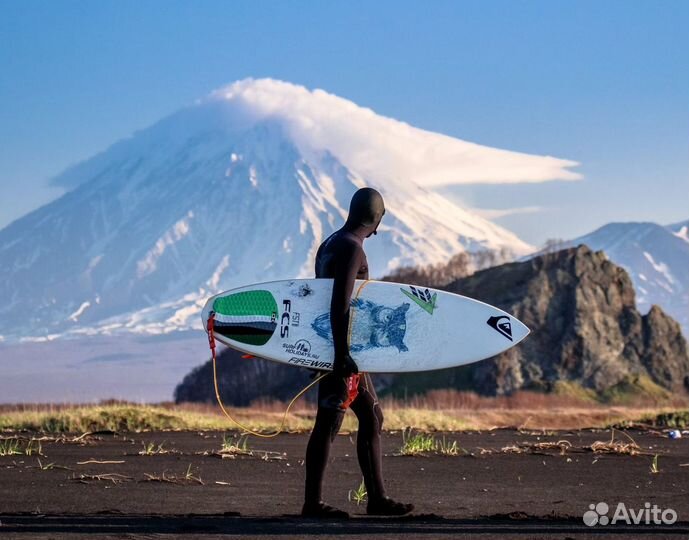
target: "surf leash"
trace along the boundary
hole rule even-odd
[[[282,419],[278,428],[275,432],[266,434],[251,429],[234,418],[227,410],[222,401],[220,394],[217,374],[216,347],[214,328],[215,314],[211,310],[207,323],[207,330],[209,345],[211,351],[212,357],[213,377],[215,393],[217,401],[224,415],[232,422],[247,433],[254,436],[264,438],[273,438],[283,432],[289,411],[295,402],[304,394],[330,372],[322,373],[295,395],[289,403],[283,415]]]

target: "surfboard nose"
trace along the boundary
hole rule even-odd
[[[510,317],[511,321],[512,334],[513,342],[516,344],[522,340],[530,333],[530,329],[523,323],[515,317]]]
[[[518,319],[507,313],[501,311],[490,316],[486,322],[491,328],[511,342],[514,345],[521,341],[529,333],[529,329],[520,321]]]

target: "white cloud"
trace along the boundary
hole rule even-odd
[[[513,215],[538,213],[543,211],[544,207],[534,206],[530,206],[528,207],[523,207],[504,209],[491,209],[471,208],[472,212],[479,215],[484,218],[490,220],[494,220]]]
[[[243,116],[249,115],[256,121],[271,117],[281,121],[303,153],[316,152],[327,149],[343,164],[363,177],[373,177],[389,182],[413,182],[424,187],[477,183],[524,183],[554,180],[578,180],[582,175],[570,170],[578,162],[547,156],[533,155],[488,147],[412,127],[406,123],[379,115],[350,101],[318,89],[311,91],[301,86],[270,79],[245,79],[213,92],[209,98],[198,105],[225,100]]]

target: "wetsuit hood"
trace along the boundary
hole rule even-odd
[[[353,226],[361,226],[375,230],[379,224],[385,212],[385,208],[383,198],[379,192],[372,188],[360,188],[353,196],[350,205],[348,223]]]

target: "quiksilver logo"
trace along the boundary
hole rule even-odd
[[[488,319],[487,324],[493,328],[505,337],[513,342],[510,317],[502,315],[504,316],[493,316]]]

